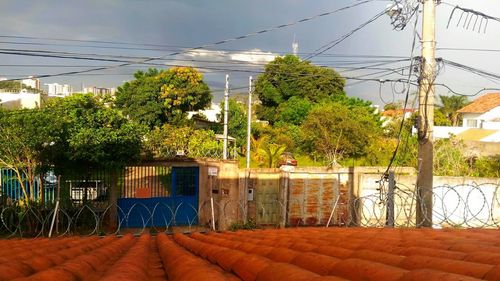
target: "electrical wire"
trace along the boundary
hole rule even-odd
[[[385,8],[383,11],[377,14],[373,17],[347,33],[336,39],[327,43],[314,51],[313,54],[309,55],[304,59],[309,60],[317,56],[322,54],[336,46],[351,36],[358,31],[362,29],[366,26],[375,21],[386,13],[386,12]]]
[[[373,1],[375,0],[366,0],[364,1],[358,2],[344,7],[302,19],[288,23],[261,30],[256,32],[252,32],[247,34],[210,43],[191,48],[185,50],[177,51],[164,55],[152,58],[140,60],[133,63],[128,62],[106,67],[101,67],[82,70],[76,71],[71,71],[54,74],[47,76],[40,76],[34,75],[33,78],[43,78],[60,76],[64,76],[97,71],[121,67],[129,65],[134,64],[149,62],[162,59],[166,57],[178,55],[188,52],[224,44],[230,42],[236,41],[259,35],[283,28],[310,21],[323,17],[331,15],[341,11],[347,10]]]

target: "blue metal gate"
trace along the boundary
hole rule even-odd
[[[3,200],[14,202],[19,200],[24,199],[24,194],[21,187],[21,184],[14,170],[6,168],[0,168],[0,195]],[[27,196],[33,197],[35,201],[39,201],[43,199],[44,203],[53,202],[54,196],[54,185],[48,180],[49,176],[47,175],[44,182],[43,192],[41,186],[41,181],[40,176],[35,177],[33,184],[33,186],[30,186],[28,179],[23,176],[22,180],[27,192]]]
[[[159,227],[179,225],[193,225],[198,223],[198,206],[199,184],[199,167],[172,167],[168,176],[164,174],[160,175],[164,179],[168,179],[169,182],[163,182],[165,195],[160,197],[158,191],[153,191],[151,184],[157,190],[155,176],[147,176],[148,180],[141,180],[142,185],[134,183],[132,188],[134,191],[130,193],[130,188],[125,187],[128,198],[122,198],[118,199],[119,213],[119,217],[122,227],[137,228],[154,226]],[[159,174],[155,171],[151,172],[151,170],[144,172],[144,168],[142,167],[132,174]],[[127,176],[125,176],[125,184],[127,187]],[[145,193],[147,198],[141,198]]]

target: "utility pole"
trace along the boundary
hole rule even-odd
[[[229,96],[229,76],[230,75],[226,74],[225,83],[224,105],[224,125],[223,146],[223,159],[227,161],[227,157],[228,137],[228,124]]]
[[[432,216],[433,204],[432,200],[433,180],[433,149],[434,97],[434,82],[436,74],[435,51],[436,44],[435,39],[435,18],[436,0],[423,0],[423,7],[422,47],[422,54],[421,69],[419,83],[419,113],[417,125],[418,127],[418,139],[419,143],[418,152],[417,196],[416,216],[417,222],[417,226],[426,227],[432,227]]]
[[[253,79],[251,75],[249,78],[249,82],[248,103],[247,124],[247,139],[246,160],[246,168],[249,169],[250,167],[250,159],[251,139],[251,123],[252,103],[252,87]]]

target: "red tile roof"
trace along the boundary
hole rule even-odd
[[[155,237],[149,235],[99,238],[95,237],[78,238],[0,240],[0,280],[137,280],[179,280],[188,281],[219,280],[270,281],[278,280],[301,281],[381,280],[386,281],[422,280],[426,281],[471,280],[500,280],[500,230],[473,229],[460,230],[348,228],[290,228],[286,229],[211,233],[176,234],[169,236],[162,233]]]
[[[500,93],[490,93],[482,96],[478,98],[468,105],[457,111],[457,112],[462,113],[484,113],[498,106],[500,106]]]
[[[398,110],[386,110],[381,113],[382,116],[396,117],[397,116],[403,116],[403,111],[406,115],[406,113],[413,113],[417,111],[414,109],[404,109],[406,110],[400,109],[396,109]]]

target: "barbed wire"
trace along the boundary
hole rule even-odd
[[[140,202],[133,204],[126,209],[115,203],[97,207],[86,205],[58,209],[53,237],[73,235],[89,236],[96,235],[115,235],[132,231],[136,234],[141,234],[147,231],[171,233],[176,232],[219,230],[227,229],[235,222],[245,222],[252,220],[264,227],[294,227],[326,225],[328,216],[319,217],[311,216],[308,201],[297,198],[291,198],[287,201],[276,198],[270,201],[214,200],[207,199],[197,206],[184,202],[157,203],[151,206]],[[475,184],[445,185],[433,187],[433,207],[421,205],[426,218],[433,221],[433,228],[500,228],[500,183]],[[374,189],[372,194],[345,200],[339,196],[328,202],[330,218],[327,223],[331,226],[385,227],[387,222],[387,207],[390,199],[388,195],[381,197]],[[48,236],[54,215],[54,209],[37,206],[24,207],[14,204],[0,206],[0,232],[6,237],[39,237]],[[416,217],[417,202],[423,202],[419,197],[419,190],[399,184],[394,191],[394,227],[419,227]],[[115,226],[109,223],[112,209],[116,209],[118,216]],[[249,210],[254,209],[254,213]]]

